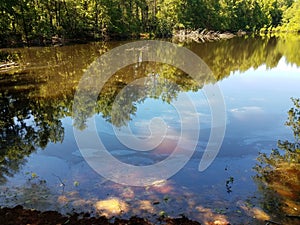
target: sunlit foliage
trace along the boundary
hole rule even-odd
[[[298,0],[296,0],[285,12],[284,10],[283,16],[281,30],[286,31],[293,31],[300,32],[300,1]]]
[[[12,0],[12,1],[0,0],[0,44],[4,46],[16,42],[23,42],[29,44],[37,44],[41,45],[47,43],[55,42],[61,38],[71,39],[118,38],[138,37],[141,34],[147,33],[151,36],[155,35],[159,37],[166,36],[170,36],[174,30],[183,29],[208,29],[224,31],[236,31],[240,30],[251,31],[256,31],[262,28],[269,29],[276,27],[282,23],[282,30],[288,30],[299,31],[299,6],[300,4],[298,0],[264,0],[260,1],[256,0],[130,0],[128,1],[112,0]]]

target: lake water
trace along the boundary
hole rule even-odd
[[[123,68],[111,76],[104,85],[95,104],[81,106],[81,116],[74,118],[73,113],[74,96],[81,78],[92,63],[103,54],[127,42],[94,43],[57,47],[41,47],[0,50],[3,55],[7,55],[20,66],[9,70],[0,70],[0,134],[1,138],[0,165],[0,198],[1,206],[14,206],[19,204],[25,207],[43,210],[57,210],[64,213],[88,211],[95,215],[117,216],[126,218],[134,215],[146,217],[153,221],[160,216],[170,216],[175,217],[183,215],[207,224],[215,220],[228,221],[232,224],[265,224],[266,218],[286,224],[295,224],[295,220],[286,218],[285,214],[299,214],[299,173],[290,171],[290,177],[296,177],[293,182],[294,186],[285,188],[285,193],[298,193],[297,198],[292,197],[288,194],[281,194],[276,187],[268,185],[268,177],[257,169],[259,153],[270,154],[272,149],[276,149],[279,140],[295,140],[293,130],[284,124],[288,118],[288,112],[293,105],[291,98],[300,98],[300,37],[278,38],[235,38],[230,40],[204,43],[192,43],[178,44],[189,49],[201,58],[211,70],[213,74],[205,78],[202,83],[197,82],[182,71],[172,66],[160,63],[148,62],[140,62]],[[182,97],[187,95],[195,107],[200,124],[195,151],[185,166],[169,179],[153,181],[150,185],[140,187],[118,184],[98,174],[86,161],[76,142],[73,129],[87,130],[86,124],[89,118],[95,118],[96,130],[106,149],[117,159],[125,163],[140,166],[152,165],[166,159],[176,147],[181,130],[182,118],[174,106]],[[198,167],[209,139],[212,123],[211,109],[203,88],[213,83],[218,86],[223,96],[226,109],[226,132],[219,152],[216,158],[206,170],[199,172]],[[146,138],[152,134],[148,126],[152,118],[164,119],[164,124],[156,123],[152,129],[160,131],[160,126],[166,126],[167,134],[162,142],[151,151],[137,151],[125,145],[117,139],[116,132],[122,132],[123,127],[130,127],[132,133],[141,138]],[[187,129],[187,135],[195,134],[193,121],[189,121],[191,129]],[[116,100],[123,101],[120,108],[113,108]],[[89,107],[94,107],[95,111],[89,111]],[[98,162],[101,170],[101,158]],[[110,170],[114,173],[114,165]],[[277,178],[279,183],[285,182]]]

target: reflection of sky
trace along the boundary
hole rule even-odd
[[[231,149],[236,149],[236,146],[245,144],[258,144],[259,142],[268,141],[275,143],[279,138],[291,137],[290,130],[283,125],[287,117],[287,112],[292,105],[290,97],[299,97],[300,69],[293,65],[288,65],[283,57],[279,62],[276,68],[268,69],[263,65],[256,69],[250,69],[244,73],[236,72],[217,83],[223,93],[227,111],[227,129],[224,144],[226,148],[223,153],[229,151],[229,142],[235,142],[235,147],[231,146]],[[154,99],[146,98],[143,102],[136,104],[137,108],[136,114],[131,116],[132,120],[128,123],[133,133],[138,136],[148,136],[150,133],[149,126],[151,119],[158,117],[164,120],[169,129],[180,133],[180,119],[179,114],[173,106],[158,99]],[[206,130],[205,132],[201,131],[201,134],[206,134],[209,130],[211,122],[210,109],[206,97],[201,89],[197,92],[178,93],[180,94],[187,94],[195,106],[199,117],[201,130]],[[97,133],[104,133],[114,136],[114,131],[112,125],[103,119],[101,115],[96,116]],[[189,116],[190,110],[186,109],[183,113],[184,117],[182,119],[191,123]]]
[[[182,121],[188,123],[188,122],[192,123],[194,121],[188,121],[190,117],[195,116],[199,117],[201,125],[201,128],[209,127],[210,123],[210,112],[205,98],[201,90],[197,93],[193,92],[183,93],[179,93],[179,95],[183,95],[187,94],[190,99],[194,105],[196,110],[196,115],[194,111],[186,107],[182,101],[178,103],[184,110],[178,112],[173,104],[178,100],[174,100],[169,104],[160,100],[147,98],[143,103],[137,104],[137,111],[135,115],[131,116],[131,120],[128,125],[131,129],[134,134],[142,136],[151,134],[148,127],[150,123],[153,118],[161,118],[165,122],[169,129],[173,129],[180,132],[180,122]],[[102,132],[112,134],[114,133],[112,125],[106,121],[100,115],[96,117],[96,121],[98,129],[98,132]]]
[[[255,107],[262,108],[265,112],[272,113],[281,113],[288,110],[291,104],[290,97],[298,97],[300,93],[299,89],[300,69],[295,66],[287,65],[284,59],[281,59],[277,67],[270,70],[266,70],[265,66],[260,66],[257,70],[251,69],[243,73],[236,73],[225,79],[219,83],[225,97],[227,107],[230,111],[235,108],[250,107]]]
[[[220,153],[211,166],[205,171],[201,173],[197,169],[206,143],[201,139],[192,160],[177,174],[173,178],[175,189],[184,190],[188,188],[193,191],[193,199],[203,204],[212,204],[217,201],[245,199],[256,189],[251,177],[254,173],[252,169],[259,152],[269,152],[275,147],[278,139],[292,138],[291,130],[284,126],[287,116],[287,112],[292,105],[290,97],[300,97],[299,85],[300,81],[300,68],[286,64],[283,58],[275,69],[267,70],[264,65],[255,70],[251,69],[243,73],[235,73],[221,81],[217,83],[224,95],[227,111],[227,126],[226,135]],[[91,187],[96,184],[100,184],[92,190],[95,198],[105,197],[114,190],[109,187],[103,191],[102,178],[91,169],[82,158],[74,139],[72,128],[72,122],[69,117],[62,120],[65,130],[65,138],[63,143],[50,143],[45,150],[30,155],[28,162],[21,172],[11,179],[12,186],[22,181],[24,171],[35,172],[42,179],[47,180],[47,184],[56,194],[61,191],[60,181],[57,176],[63,179],[66,186],[66,191],[74,189],[87,197],[91,192]],[[153,117],[161,117],[169,127],[178,132],[180,128],[180,118],[174,107],[160,100],[146,99],[143,103],[137,104],[137,111],[129,124],[134,134],[145,135],[149,134],[148,124]],[[111,124],[98,115],[96,121],[98,132],[103,139],[106,145],[117,158],[126,162],[131,163],[130,159],[138,163],[154,163],[146,154],[137,154],[121,146],[113,135],[114,131]],[[209,106],[203,93],[200,89],[198,92],[190,92],[186,93],[194,103],[200,120],[201,134],[208,135],[211,120]],[[231,195],[226,194],[225,180],[230,176],[234,177],[233,191]],[[187,122],[193,122],[188,120],[190,112],[188,108],[184,113]],[[73,181],[80,181],[79,187],[74,187]],[[163,147],[173,144],[167,143]],[[184,212],[187,216],[189,212]]]
[[[300,68],[286,64],[284,59],[281,59],[276,69],[266,70],[265,66],[262,66],[255,70],[251,69],[243,73],[236,73],[220,82],[219,85],[223,92],[227,109],[229,122],[232,126],[229,125],[228,130],[229,133],[237,133],[233,131],[238,129],[241,135],[263,135],[273,139],[287,133],[287,129],[284,127],[284,123],[287,117],[287,112],[292,105],[290,98],[293,97],[300,97],[299,85],[300,81]]]
[[[251,69],[242,73],[236,72],[229,77],[217,83],[223,93],[227,111],[227,129],[223,147],[226,146],[225,153],[231,154],[237,148],[227,144],[234,141],[236,145],[260,144],[258,143],[268,141],[274,143],[280,138],[291,137],[289,129],[283,126],[287,116],[286,112],[292,107],[291,97],[299,97],[299,83],[300,79],[299,75],[300,69],[295,66],[286,64],[284,57],[280,61],[277,68],[267,70],[265,66],[260,66],[257,70]],[[137,109],[136,114],[131,117],[133,119],[129,122],[129,126],[133,134],[142,137],[148,137],[151,133],[149,127],[151,120],[156,117],[163,119],[169,130],[173,132],[172,135],[179,135],[180,131],[180,122],[193,123],[189,118],[191,116],[192,110],[184,107],[185,102],[179,102],[185,111],[177,112],[174,106],[158,99],[154,99],[146,98],[143,102],[136,105]],[[205,130],[210,129],[211,122],[210,109],[206,97],[201,89],[197,92],[178,93],[181,95],[187,94],[192,101],[197,111],[197,117],[199,118],[201,130]],[[112,125],[105,121],[100,115],[96,117],[97,128],[99,133],[106,133],[114,136],[114,131]],[[257,149],[252,153],[256,154]],[[239,151],[235,153],[239,156]],[[232,149],[230,153],[229,147]],[[173,100],[173,103],[177,100]]]

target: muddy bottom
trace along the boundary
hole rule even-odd
[[[87,213],[83,213],[79,214],[75,213],[69,216],[65,216],[55,211],[47,211],[43,212],[35,210],[25,209],[21,206],[17,206],[13,208],[0,208],[0,224],[3,225],[40,225],[57,225],[61,224],[76,225],[93,225],[97,224],[110,225],[151,225],[154,223],[151,223],[145,219],[136,217],[133,217],[128,220],[115,218],[114,221],[110,220],[104,216],[100,217],[92,217]],[[190,220],[185,217],[180,218],[158,218],[156,224],[179,225],[201,225],[198,222]]]

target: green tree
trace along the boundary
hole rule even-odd
[[[298,0],[297,0],[290,7],[285,10],[282,17],[283,17],[282,21],[281,30],[286,31],[293,31],[300,32],[300,1]]]
[[[183,7],[184,7],[183,2],[182,0],[158,0],[157,5],[158,10],[157,15],[156,13],[158,23],[157,26],[155,33],[159,35],[160,36],[171,36],[174,28],[177,26],[180,26],[180,19]]]

